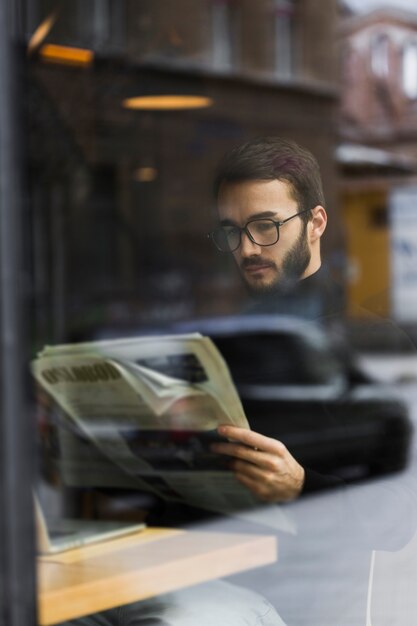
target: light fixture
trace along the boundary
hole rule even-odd
[[[212,106],[213,100],[207,97],[194,95],[154,95],[150,96],[143,96],[128,98],[123,101],[123,105],[125,108],[137,110],[174,110],[195,109],[206,108]]]
[[[55,23],[58,15],[57,11],[50,14],[38,27],[34,32],[30,38],[28,45],[28,55],[32,54],[36,50],[49,34]]]
[[[157,177],[158,173],[156,167],[147,166],[137,168],[134,172],[133,175],[134,180],[138,182],[150,182],[154,181]]]
[[[87,49],[51,44],[44,44],[40,50],[39,55],[45,61],[53,63],[76,66],[89,66],[93,63],[94,57],[93,51]]]

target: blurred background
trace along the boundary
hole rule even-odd
[[[393,437],[392,420],[399,419],[403,427],[397,463],[357,470],[369,453],[370,441],[355,432],[354,449],[361,452],[340,474],[348,480],[404,468],[411,449],[411,423],[417,423],[417,7],[414,0],[22,0],[10,12],[6,25],[13,48],[16,110],[20,113],[12,145],[18,151],[19,183],[17,205],[10,202],[6,163],[0,173],[3,236],[7,232],[14,250],[22,252],[14,267],[22,279],[15,306],[21,309],[21,358],[26,362],[45,345],[147,333],[160,329],[204,329],[208,318],[228,318],[241,312],[247,296],[231,260],[218,254],[206,236],[217,220],[211,183],[216,165],[227,149],[261,135],[279,135],[309,148],[320,163],[330,222],[323,240],[323,258],[338,286],[338,329],[355,355],[355,368],[334,364],[334,354],[320,357],[321,340],[313,347],[319,352],[306,357],[306,379],[289,380],[286,369],[281,380],[271,377],[273,399],[266,390],[245,400],[254,415],[275,413],[278,406],[294,412],[294,403],[299,398],[303,414],[320,403],[320,413],[328,418],[329,399],[351,417],[353,404],[359,420],[373,407],[388,446]],[[39,473],[56,488],[55,463],[60,454],[46,399],[27,399],[29,419],[37,420],[40,445],[29,449],[35,460],[35,447],[50,460],[41,459]],[[389,401],[375,390],[372,400],[355,391],[354,386],[379,384],[389,393]],[[3,304],[10,298],[10,275],[3,255],[1,287]],[[0,371],[13,351],[6,325],[2,329],[2,347],[6,349]],[[10,405],[3,399],[2,432],[11,434]],[[321,385],[313,400],[287,387]],[[20,206],[20,222],[11,223],[6,212]],[[277,328],[261,322],[257,331],[277,336]],[[293,349],[284,347],[285,354],[304,354],[297,339]],[[22,463],[22,475],[29,476],[35,461]],[[9,117],[0,118],[0,133],[5,137]],[[229,366],[243,358],[231,347]],[[326,292],[316,294],[326,314]],[[317,379],[317,362],[328,364]],[[224,342],[224,330],[210,328]],[[310,440],[320,458],[324,449]],[[344,416],[342,438],[350,428]],[[3,380],[3,394],[14,393]],[[243,397],[249,381],[242,375]],[[262,393],[269,399],[260,412]]]
[[[414,206],[417,165],[417,17],[411,3],[392,3],[297,0],[194,0],[53,2],[38,0],[23,7],[20,15],[28,59],[24,100],[27,126],[24,139],[28,165],[28,214],[25,224],[30,242],[32,337],[35,346],[88,336],[105,327],[137,327],[238,311],[245,294],[231,264],[214,252],[204,235],[212,226],[215,217],[211,189],[214,166],[225,150],[254,136],[272,134],[293,138],[313,151],[322,168],[330,224],[323,242],[325,259],[343,287],[345,318],[353,340],[361,349],[401,349],[400,339],[384,331],[369,333],[369,321],[376,316],[390,317],[414,337],[417,326],[417,235]]]

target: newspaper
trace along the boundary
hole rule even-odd
[[[195,333],[186,335],[154,336],[46,347],[32,363],[32,371],[38,383],[55,401],[62,411],[62,418],[101,454],[95,460],[90,446],[84,456],[85,463],[79,465],[79,457],[69,445],[62,452],[64,481],[71,486],[117,486],[136,487],[166,500],[182,502],[221,513],[227,513],[259,506],[260,502],[237,480],[228,468],[228,458],[211,452],[211,445],[218,437],[216,429],[220,423],[250,428],[241,403],[224,359],[210,339]],[[109,460],[117,473],[113,477],[110,465],[103,471],[103,457]]]

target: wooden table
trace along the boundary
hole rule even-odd
[[[157,528],[151,528],[127,536],[53,555],[38,557],[38,620],[40,625],[46,626],[155,596],[181,588],[274,562],[277,556],[276,537],[266,536],[178,530]]]

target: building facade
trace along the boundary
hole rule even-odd
[[[393,203],[399,189],[414,186],[416,181],[417,145],[417,13],[386,9],[374,11],[368,14],[344,17],[340,27],[341,99],[340,124],[341,149],[347,157],[342,160],[341,193],[344,219],[346,224],[349,267],[348,298],[350,315],[362,317],[371,314],[391,315],[398,318],[396,301],[399,276],[396,271],[399,249],[404,247],[394,240]]]
[[[397,147],[416,155],[417,125],[417,13],[407,13],[395,10],[378,10],[364,16],[356,16],[343,21],[341,28],[342,98],[342,128],[343,136],[352,140],[363,141],[391,149]]]

